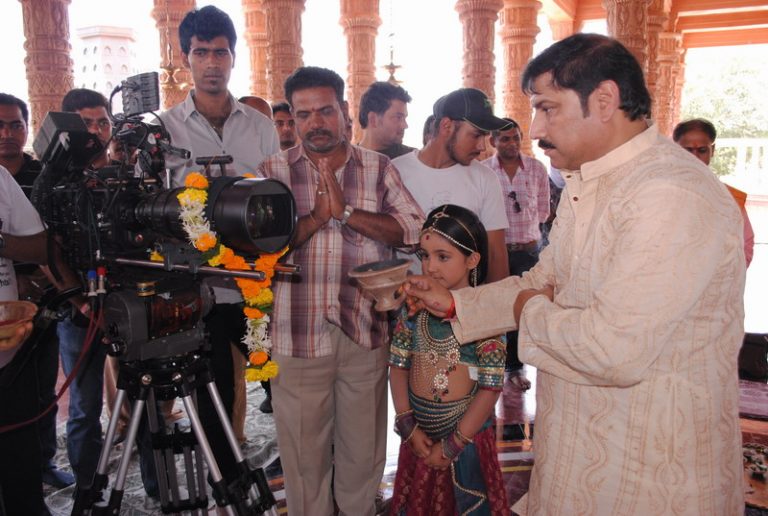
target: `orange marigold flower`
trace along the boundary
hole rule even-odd
[[[231,248],[225,247],[220,254],[220,263],[225,265],[225,266],[232,262],[235,257],[235,253]]]
[[[188,175],[185,179],[185,186],[189,188],[193,188],[204,189],[208,188],[208,181],[206,177],[201,174],[197,172],[193,172]]]
[[[254,178],[258,177],[254,174],[252,173],[246,173],[242,174],[242,177],[247,178]]]
[[[252,365],[257,366],[263,365],[267,362],[269,358],[268,354],[263,351],[256,351],[249,354],[249,361]]]
[[[246,307],[244,309],[244,313],[247,318],[252,319],[259,319],[263,317],[264,313],[260,310],[258,308]]]
[[[244,258],[238,255],[234,255],[232,259],[227,263],[225,263],[225,268],[231,270],[249,270],[250,268]]]
[[[213,234],[209,233],[204,233],[195,241],[195,246],[199,251],[203,252],[207,251],[215,246],[217,242],[216,238]]]

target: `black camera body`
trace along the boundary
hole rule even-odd
[[[94,297],[102,296],[108,325],[106,331],[125,361],[176,355],[202,346],[202,321],[213,302],[200,280],[203,273],[220,273],[205,267],[204,256],[191,245],[180,217],[181,208],[177,196],[183,188],[169,188],[164,163],[166,154],[188,155],[188,151],[172,147],[170,136],[163,126],[144,122],[140,114],[158,108],[157,74],[143,74],[126,80],[112,94],[122,87],[125,114],[111,116],[114,124],[113,139],[122,152],[124,160],[96,170],[89,165],[104,149],[77,113],[48,113],[34,144],[35,152],[42,158],[43,168],[33,187],[32,200],[52,235],[60,244],[66,265],[80,276],[86,293]],[[279,181],[238,177],[209,178],[205,216],[222,243],[248,258],[282,249],[291,240],[296,222],[295,202],[289,189]],[[178,316],[184,309],[153,311],[153,306],[175,306],[175,298],[184,299],[180,304],[191,309],[183,327],[157,318]],[[152,249],[164,256],[161,263],[150,260]],[[94,276],[96,270],[105,271],[105,278]],[[159,333],[151,331],[151,327],[167,329]]]

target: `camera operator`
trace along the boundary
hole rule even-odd
[[[103,382],[107,347],[98,343],[102,335],[98,334],[81,366],[76,379],[70,386],[69,418],[67,424],[67,443],[68,455],[79,486],[89,486],[96,470],[100,451],[103,445],[101,418],[103,403]],[[62,99],[62,111],[78,113],[83,119],[90,133],[95,135],[104,147],[103,151],[93,159],[90,168],[96,170],[111,164],[108,152],[108,146],[113,128],[108,113],[108,101],[101,93],[87,89],[72,89]],[[58,332],[63,369],[66,375],[70,374],[82,350],[86,333],[86,326],[77,322],[78,316],[62,320],[58,325]],[[145,419],[140,430],[139,454],[142,480],[147,494],[155,499],[158,495],[158,485]]]
[[[0,165],[6,167],[29,199],[33,183],[42,169],[41,163],[23,150],[28,136],[28,109],[25,102],[12,95],[0,93]],[[58,344],[55,325],[51,325],[39,339],[37,358],[40,404],[43,409],[55,401],[55,388],[58,372]],[[57,406],[38,422],[41,447],[43,482],[54,487],[61,488],[74,484],[74,477],[70,473],[58,469],[53,462],[56,450],[56,424]],[[37,303],[41,301],[49,283],[44,274],[35,264],[15,263],[19,298]]]
[[[76,380],[70,385],[69,415],[67,423],[67,451],[78,485],[86,485],[90,484],[97,466],[98,457],[103,443],[100,418],[103,404],[103,377],[106,347],[99,345],[92,345],[78,372]],[[62,99],[62,111],[75,112],[81,115],[90,133],[95,134],[104,148],[102,153],[95,157],[90,167],[97,170],[109,164],[107,149],[112,127],[108,114],[106,97],[97,92],[86,89],[72,89]],[[69,376],[83,348],[87,328],[83,323],[78,324],[72,316],[60,321],[57,328],[60,344],[60,351],[64,373]]]
[[[0,301],[9,301],[18,299],[16,276],[13,267],[13,260],[43,264],[47,263],[46,244],[46,232],[38,214],[12,176],[4,167],[0,167]],[[19,514],[32,515],[49,514],[43,500],[42,485],[41,452],[37,424],[33,423],[16,429],[0,433],[0,455],[4,464],[0,469],[0,514],[14,515]],[[0,341],[0,427],[35,417],[39,410],[37,367],[36,360],[31,359],[20,344],[32,328],[28,325],[13,338]]]
[[[184,65],[190,69],[195,85],[183,102],[160,115],[172,139],[173,145],[190,150],[191,156],[187,160],[172,156],[166,156],[167,167],[172,171],[173,187],[182,186],[187,173],[204,168],[195,164],[195,158],[202,156],[231,155],[234,162],[228,166],[227,175],[240,175],[253,171],[265,158],[279,151],[277,135],[271,121],[256,110],[237,101],[228,90],[228,84],[235,57],[234,51],[237,38],[233,23],[228,15],[214,6],[207,6],[186,14],[179,27],[179,35]],[[230,345],[239,345],[244,329],[243,299],[233,280],[229,279],[212,281],[217,304],[205,321],[211,344],[209,354],[211,368],[226,411],[231,419],[234,397],[234,380],[233,363]],[[208,393],[204,386],[198,390],[198,410],[214,454],[225,479],[229,482],[238,475],[233,455]],[[220,175],[219,167],[210,169],[210,175]]]

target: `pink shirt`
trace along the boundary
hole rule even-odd
[[[505,202],[505,209],[510,226],[505,231],[505,243],[526,243],[539,240],[541,236],[539,224],[546,221],[550,213],[550,196],[548,175],[544,166],[541,162],[529,156],[521,155],[521,164],[514,177],[511,181],[498,160],[498,156],[494,155],[481,163],[492,169],[496,175],[500,183]],[[519,205],[519,211],[515,207],[515,201]],[[513,191],[516,199],[510,198]]]

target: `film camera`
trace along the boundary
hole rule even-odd
[[[203,255],[189,243],[180,218],[179,188],[171,188],[164,161],[168,154],[188,158],[190,152],[174,147],[162,121],[147,123],[142,116],[159,108],[159,92],[156,72],[128,78],[111,93],[122,91],[124,113],[110,116],[114,127],[111,140],[120,150],[121,160],[95,170],[90,164],[105,150],[95,135],[90,134],[82,118],[76,113],[48,113],[33,145],[44,166],[33,188],[32,199],[53,238],[59,241],[65,264],[77,274],[89,298],[103,316],[105,338],[120,361],[116,409],[131,395],[134,410],[120,470],[126,463],[145,407],[154,407],[153,399],[181,398],[190,419],[194,436],[177,433],[166,435],[152,408],[147,411],[160,485],[163,511],[200,510],[207,506],[202,475],[186,475],[196,480],[188,499],[180,500],[174,463],[165,450],[193,450],[184,457],[188,473],[201,464],[191,459],[192,452],[204,454],[217,503],[236,514],[262,514],[275,505],[262,470],[248,468],[236,442],[205,359],[199,352],[206,342],[203,319],[213,304],[212,295],[200,276],[213,275],[264,278],[262,271],[228,271],[206,266]],[[287,186],[275,180],[224,176],[209,180],[205,216],[223,243],[248,258],[281,250],[290,242],[296,223],[295,201]],[[192,401],[195,388],[208,388],[242,473],[237,486],[224,483]],[[72,514],[117,514],[125,476],[119,473],[108,502],[102,502],[101,493],[107,486],[107,459],[116,424],[115,417],[110,422],[96,475],[91,486],[79,486]],[[148,259],[152,249],[163,257],[162,263]],[[211,157],[211,162],[221,162],[223,157]]]
[[[81,276],[89,294],[107,294],[104,301],[108,337],[125,348],[119,357],[126,360],[150,358],[183,351],[175,339],[191,350],[201,345],[201,328],[190,334],[210,306],[209,295],[200,291],[198,278],[177,271],[220,275],[228,272],[204,266],[201,255],[188,243],[179,215],[178,188],[169,188],[164,165],[167,153],[188,157],[188,151],[174,147],[163,125],[145,123],[141,115],[158,109],[159,102],[156,72],[129,78],[121,84],[124,113],[112,116],[114,126],[112,138],[122,151],[124,161],[94,170],[89,164],[104,150],[97,137],[89,133],[83,119],[76,113],[48,112],[33,146],[43,164],[43,169],[33,189],[32,200],[52,234],[60,239],[66,263]],[[286,186],[274,180],[219,177],[210,181],[206,214],[208,220],[224,244],[247,256],[276,252],[286,246],[292,236],[296,219],[294,199]],[[184,322],[164,320],[163,313],[185,313]],[[152,248],[164,257],[163,264],[148,260]],[[196,290],[196,303],[190,303],[190,289]],[[155,293],[148,296],[148,282]]]

